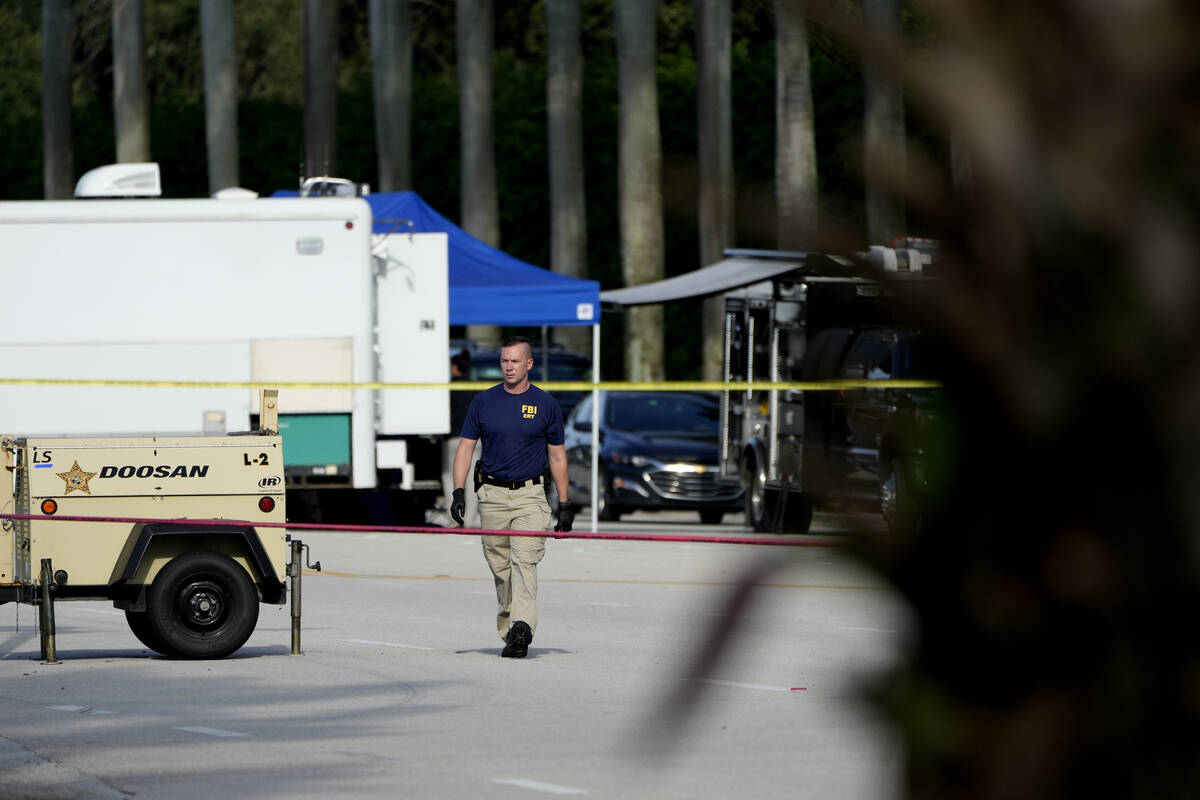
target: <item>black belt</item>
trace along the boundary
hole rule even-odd
[[[537,485],[543,483],[543,474],[536,475],[532,478],[522,481],[504,481],[485,474],[481,474],[480,481],[485,484],[502,487],[512,490],[520,489],[532,485]]]

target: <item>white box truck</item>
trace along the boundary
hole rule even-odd
[[[0,290],[9,305],[0,321],[0,397],[7,427],[36,435],[215,435],[254,428],[258,400],[252,385],[282,385],[280,427],[287,456],[287,478],[294,519],[313,518],[320,507],[328,522],[352,518],[356,509],[375,508],[377,519],[399,509],[416,515],[440,493],[438,448],[424,439],[449,432],[448,393],[446,389],[389,390],[351,386],[366,383],[441,383],[449,380],[447,236],[439,233],[372,236],[372,211],[364,200],[352,197],[236,198],[230,199],[90,199],[0,202]],[[102,169],[110,185],[121,185],[122,172],[149,165],[119,165]],[[436,463],[418,463],[412,448],[426,446]],[[338,388],[287,387],[287,383],[336,383]]]

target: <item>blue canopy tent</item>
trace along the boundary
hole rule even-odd
[[[449,262],[449,323],[455,325],[563,326],[594,325],[599,323],[599,283],[558,274],[524,262],[471,236],[428,205],[415,191],[366,195],[374,216],[374,233],[445,232],[448,236]]]

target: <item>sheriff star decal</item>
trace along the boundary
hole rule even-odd
[[[81,469],[76,459],[71,470],[56,474],[65,481],[65,490],[64,494],[68,494],[73,491],[79,490],[90,495],[89,480],[98,473],[92,472],[87,472]]]

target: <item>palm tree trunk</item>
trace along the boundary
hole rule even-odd
[[[412,93],[412,56],[413,50],[410,0],[370,0],[370,34],[373,68],[374,108],[379,190],[386,192],[411,189],[411,115]]]
[[[44,157],[43,161],[44,191],[45,199],[64,199],[73,196],[74,170],[73,166],[71,77],[73,37],[71,33],[72,21],[70,0],[43,0],[42,51],[43,90],[42,95]]]
[[[903,186],[904,162],[906,158],[904,108],[902,89],[899,82],[882,73],[870,57],[864,59],[864,138],[864,164],[868,244],[890,245],[893,238],[905,233],[905,216],[903,207],[890,187]],[[863,17],[867,47],[884,42],[898,46],[902,41],[900,0],[863,0]]]
[[[493,0],[457,0],[457,55],[460,89],[462,227],[473,236],[495,247],[500,245],[499,217],[493,139],[492,106],[493,78],[492,66],[493,46]],[[481,343],[496,343],[499,339],[499,327],[482,326],[468,326],[468,338]]]
[[[634,286],[659,280],[663,277],[664,253],[661,177],[661,141],[658,115],[655,62],[656,4],[637,0],[614,0],[619,78],[619,183],[620,231],[623,272],[626,286]],[[626,314],[625,373],[629,380],[650,381],[663,380],[663,313],[660,305],[631,308]]]
[[[118,162],[145,162],[150,160],[149,106],[144,73],[144,17],[142,0],[112,0],[114,100],[114,114],[116,137],[116,154]]]
[[[336,172],[337,90],[338,55],[336,3],[329,0],[304,0],[305,101],[304,117],[305,133],[305,168],[307,176],[330,175]]]
[[[725,250],[733,244],[735,203],[731,111],[731,15],[730,0],[696,0],[697,105],[698,119],[700,266],[713,264],[721,260]],[[702,376],[704,380],[720,380],[723,374],[724,330],[724,299],[718,296],[704,300],[702,312]]]
[[[787,250],[815,249],[813,238],[819,223],[817,169],[814,120],[807,35],[806,0],[775,0],[777,45],[776,84],[776,155],[777,247]]]
[[[201,15],[209,186],[210,193],[215,193],[221,189],[239,185],[238,110],[237,71],[233,0],[201,0],[200,9]]]
[[[580,0],[557,0],[546,5],[548,48],[547,96],[551,218],[550,267],[555,272],[579,278],[587,276],[587,230],[582,128],[582,73]],[[572,351],[586,353],[590,350],[590,331],[584,327],[565,327],[556,332],[555,338]]]

